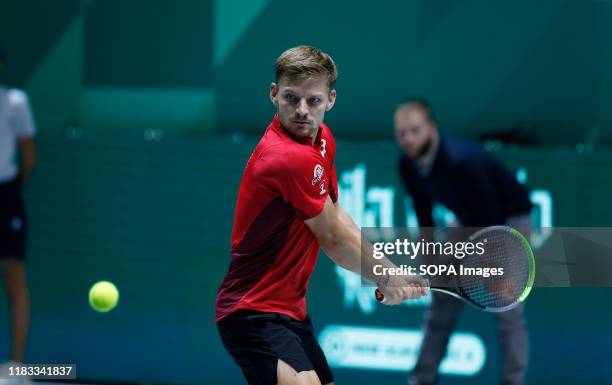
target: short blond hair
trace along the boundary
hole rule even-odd
[[[327,78],[329,88],[332,89],[335,85],[338,75],[336,65],[330,55],[313,46],[303,45],[288,49],[277,58],[275,65],[276,81],[277,83],[284,77],[291,80],[299,80],[316,76],[322,75]]]

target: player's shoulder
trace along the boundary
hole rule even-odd
[[[320,126],[322,130],[322,136],[325,136],[334,140],[333,135],[331,128],[324,122],[322,122]]]
[[[279,135],[275,132],[269,129],[260,140],[256,148],[256,152],[258,152],[260,158],[266,157],[269,158],[280,158],[285,159],[289,155],[293,155],[297,158],[304,158],[311,155],[310,147],[306,145],[299,143],[287,136]]]
[[[311,148],[291,141],[267,143],[259,143],[262,145],[256,151],[254,162],[256,169],[260,175],[282,177],[302,172],[315,166],[318,161]]]
[[[321,139],[326,141],[326,143],[333,147],[334,150],[336,146],[336,143],[335,138],[331,129],[326,123],[322,123],[321,126],[322,131],[321,135]]]

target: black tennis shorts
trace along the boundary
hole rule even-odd
[[[21,196],[21,188],[18,179],[0,183],[0,259],[7,258],[13,258],[24,259],[26,254],[26,224],[27,224],[25,212]]]
[[[313,327],[309,316],[303,321],[298,321],[288,316],[276,313],[265,313],[249,311],[239,311],[219,321],[217,325],[224,346],[241,369],[249,385],[277,385],[277,367],[278,359],[282,360],[298,372],[315,370],[322,384],[324,385],[333,381],[333,376],[325,357],[313,333]]]

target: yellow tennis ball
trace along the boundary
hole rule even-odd
[[[99,281],[92,286],[89,292],[89,305],[95,310],[104,313],[111,311],[117,304],[119,299],[119,293],[116,287],[113,283],[106,281]]]

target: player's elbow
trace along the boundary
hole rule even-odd
[[[334,233],[328,232],[330,233],[323,234],[320,236],[318,238],[319,243],[323,249],[327,252],[338,249],[341,243],[341,240],[339,235]]]
[[[343,246],[346,242],[346,238],[340,229],[330,231],[318,239],[321,246],[325,253],[337,263],[343,265],[345,256],[342,252]]]

